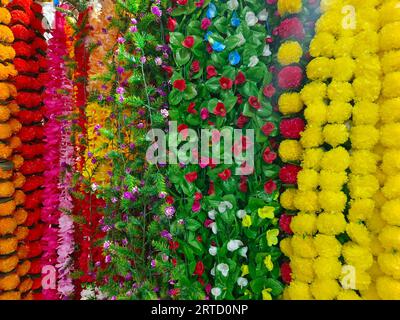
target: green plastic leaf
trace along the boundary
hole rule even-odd
[[[186,48],[181,48],[177,50],[175,57],[176,62],[178,66],[182,66],[184,65],[190,60],[191,56],[191,51]]]

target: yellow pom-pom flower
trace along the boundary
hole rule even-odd
[[[344,232],[346,228],[346,221],[344,215],[341,213],[330,213],[324,212],[317,217],[317,227],[319,231],[320,232],[327,235],[337,235]]]
[[[335,100],[344,102],[348,102],[354,99],[354,92],[351,84],[347,82],[336,81],[334,80],[329,84],[328,89],[328,96],[331,100]]]
[[[400,49],[400,32],[399,34],[400,26],[400,21],[395,22],[391,23],[385,25],[381,30],[379,36],[379,42],[381,51],[388,51],[394,49]]]
[[[351,117],[352,113],[352,108],[351,104],[345,102],[339,101],[331,101],[330,105],[327,108],[327,122],[332,123],[343,123],[347,121]]]
[[[304,116],[307,121],[309,125],[321,125],[326,123],[327,119],[327,106],[324,102],[319,100],[316,100],[311,103],[307,105],[307,107],[304,112]]]
[[[316,212],[319,208],[318,200],[318,196],[316,192],[312,191],[301,191],[299,190],[296,194],[294,198],[294,205],[298,210],[306,212]]]
[[[400,21],[400,12],[398,9],[398,1],[396,0],[386,0],[379,9],[379,14],[380,24],[383,26],[389,23],[393,22]]]
[[[277,4],[277,8],[280,15],[283,16],[287,14],[294,14],[299,13],[302,9],[302,0],[278,0]]]
[[[293,217],[291,221],[290,227],[294,234],[305,235],[312,235],[316,233],[317,229],[316,225],[316,221],[317,217],[314,213],[304,213],[302,212]]]
[[[377,168],[377,156],[373,153],[367,150],[357,150],[352,153],[351,157],[351,161],[350,168],[353,174],[360,174],[358,175],[367,174],[372,174],[376,172]]]
[[[301,144],[299,141],[295,140],[286,140],[282,141],[279,147],[279,155],[283,162],[287,162],[300,161],[301,159],[303,149]]]
[[[391,276],[396,279],[400,279],[400,254],[397,252],[384,252],[378,255],[378,262],[379,266],[383,272],[387,275]]]
[[[371,242],[371,239],[370,234],[368,230],[364,224],[351,222],[346,226],[346,231],[351,240],[358,244],[362,246],[369,246]]]
[[[311,300],[312,298],[310,288],[308,284],[297,280],[293,280],[288,287],[288,296],[289,294],[291,300]]]
[[[383,72],[386,74],[397,71],[400,71],[400,50],[395,50],[397,51],[391,51],[384,53],[384,54],[381,59],[381,63]]]
[[[353,82],[353,87],[356,101],[366,100],[371,102],[376,101],[379,97],[381,90],[381,82],[379,78],[377,77],[357,77]]]
[[[384,78],[382,84],[382,93],[384,97],[389,98],[394,98],[398,97],[400,90],[400,72],[394,72],[387,74]]]
[[[328,57],[332,57],[334,48],[335,46],[335,40],[334,36],[330,33],[325,32],[321,32],[321,33],[316,34],[312,41],[311,40],[309,52],[312,57],[317,57],[321,56]]]
[[[379,188],[379,184],[377,178],[373,175],[355,175],[351,174],[350,177],[348,186],[349,186],[350,193],[353,198],[371,198],[377,192]]]
[[[348,215],[348,219],[352,222],[355,222],[364,221],[370,218],[374,213],[375,206],[375,202],[371,199],[365,198],[367,199],[358,199],[351,201]]]
[[[394,149],[389,149],[384,152],[382,159],[382,165],[381,167],[384,173],[388,175],[393,175],[400,171],[400,150]]]
[[[400,139],[396,138],[399,137],[400,133],[400,123],[390,123],[392,124],[387,124],[381,127],[381,132],[380,141],[383,146],[390,148],[399,148],[400,146]]]
[[[298,93],[283,93],[279,98],[278,104],[280,112],[285,115],[292,114],[300,112],[303,108],[303,103]]]
[[[327,191],[333,191],[337,192],[341,190],[343,186],[347,181],[347,176],[346,172],[335,172],[327,170],[321,170],[320,172],[319,183],[322,190]]]
[[[400,248],[400,227],[394,226],[385,226],[381,231],[379,235],[379,239],[381,243],[384,248],[389,249],[399,250]]]
[[[377,104],[367,101],[362,101],[357,103],[356,103],[353,109],[353,123],[356,125],[374,125],[378,122],[379,118],[379,107]]]
[[[350,157],[348,151],[342,147],[338,147],[332,149],[327,152],[325,152],[321,162],[322,168],[328,170],[335,172],[340,172],[344,171],[349,167],[350,161]]]
[[[347,196],[343,192],[339,192],[329,191],[324,190],[319,193],[319,203],[321,208],[326,211],[331,212],[342,212],[345,208],[347,200]]]
[[[293,249],[293,254],[300,257],[307,258],[313,258],[317,256],[317,252],[315,248],[314,247],[313,238],[310,236],[305,236],[297,235],[295,234],[291,239],[291,245]]]
[[[293,250],[291,244],[291,239],[289,238],[285,238],[281,240],[279,244],[280,248],[280,249],[285,256],[290,257],[293,255]]]
[[[355,64],[354,60],[350,57],[339,57],[334,60],[332,64],[332,78],[337,81],[350,81],[353,77],[355,68]]]
[[[296,41],[287,41],[280,46],[277,57],[279,63],[284,66],[289,65],[295,63],[299,63],[301,58],[303,54],[303,51],[301,45]]]
[[[360,126],[355,126],[351,128],[350,138],[352,143],[352,147],[355,149],[371,149],[378,143],[379,139],[379,132],[374,126],[370,125],[358,125]]]
[[[294,280],[298,280],[303,282],[310,283],[314,280],[313,259],[310,259],[304,258],[294,255],[291,259],[290,264],[292,271],[292,276]],[[296,254],[295,252],[294,250],[294,254]]]
[[[382,122],[388,124],[388,123],[400,121],[400,98],[396,98],[394,99],[390,99],[383,101],[380,105],[380,110],[379,110]]]
[[[321,160],[323,156],[324,153],[322,149],[318,148],[311,148],[309,149],[305,149],[304,151],[302,165],[303,168],[306,168],[318,170],[320,167]]]
[[[280,198],[280,202],[283,208],[289,210],[295,210],[296,208],[294,204],[294,200],[296,195],[296,190],[291,188],[290,189],[286,189],[281,195]]]
[[[379,277],[376,282],[376,286],[378,294],[382,300],[400,300],[400,281],[394,279],[390,277],[385,276],[383,277]]]
[[[357,78],[367,77],[368,78],[375,78],[381,76],[382,70],[381,66],[381,62],[378,55],[376,54],[366,54],[357,58],[355,64],[356,62],[356,66],[354,72],[354,73]]]
[[[324,141],[333,147],[336,147],[340,145],[345,143],[348,139],[349,137],[349,133],[347,128],[346,125],[342,124],[328,124],[323,128],[323,132]]]
[[[382,217],[389,225],[400,226],[400,201],[399,199],[396,199],[385,202],[381,209],[381,215]]]
[[[315,190],[318,186],[318,172],[312,169],[303,169],[298,173],[297,178],[298,189],[304,191],[311,190]]]
[[[326,98],[327,94],[327,86],[324,82],[315,81],[309,83],[304,86],[300,93],[302,101],[306,104],[308,105],[314,101],[317,100],[317,101],[321,101]]]
[[[382,190],[384,196],[389,199],[394,199],[400,197],[400,174],[399,174],[392,176],[388,176],[385,184]]]
[[[341,271],[342,267],[340,262],[337,257],[319,257],[314,260],[314,264],[313,265],[316,276],[320,279],[338,279],[341,273]]]
[[[341,37],[336,41],[333,52],[335,58],[346,56],[347,56],[351,57],[353,49],[354,43],[354,37],[350,36],[346,36],[348,37]]]
[[[349,301],[358,300],[362,300],[362,299],[355,291],[351,290],[341,290],[337,296],[337,300],[351,300]]]
[[[358,57],[362,56],[366,54],[374,54],[378,52],[379,50],[379,37],[377,32],[375,31],[369,30],[365,30],[355,35],[354,40],[355,45],[353,47],[352,53],[354,57]]]
[[[315,299],[320,300],[332,300],[336,298],[340,291],[340,287],[337,281],[332,279],[318,279],[312,283],[310,287],[312,295],[313,295]]]
[[[314,239],[314,245],[317,252],[319,256],[324,257],[339,257],[341,254],[342,247],[340,243],[336,238],[334,235],[317,234]]]
[[[307,77],[312,80],[321,80],[323,81],[328,79],[332,77],[332,70],[334,65],[332,60],[328,58],[324,57],[319,57],[310,61],[310,63],[308,64],[306,69]]]
[[[301,133],[301,137],[300,141],[303,147],[306,148],[314,148],[319,146],[323,144],[323,140],[322,129],[320,126],[316,125],[308,125],[305,130]]]
[[[373,233],[378,233],[386,226],[386,222],[384,221],[378,211],[373,214],[366,220],[366,224],[369,230]]]
[[[356,272],[366,271],[372,266],[373,262],[373,257],[370,251],[367,247],[363,247],[353,242],[348,242],[343,245],[342,254],[347,264],[356,268]]]

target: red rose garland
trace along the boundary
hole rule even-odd
[[[36,28],[42,23],[41,6],[29,0],[10,2],[12,30],[16,41],[13,46],[16,52],[15,65],[19,75],[14,78],[14,83],[19,93],[16,98],[16,102],[21,107],[17,117],[24,126],[19,133],[19,137],[22,143],[18,149],[19,152],[26,160],[19,169],[27,177],[21,189],[26,193],[25,209],[28,215],[25,225],[29,231],[26,239],[26,243],[29,249],[27,255],[31,262],[29,273],[30,286],[26,286],[27,291],[32,289],[34,298],[40,298],[41,280],[41,265],[40,256],[42,252],[41,240],[43,233],[43,225],[40,221],[41,211],[41,200],[43,181],[42,173],[45,169],[45,165],[42,159],[44,148],[42,141],[43,137],[43,113],[42,92],[46,81],[44,57],[40,54],[46,51],[47,46],[43,36],[43,28]],[[40,46],[32,46],[35,43],[40,43]]]

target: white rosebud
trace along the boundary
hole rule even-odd
[[[240,277],[239,277],[237,281],[237,283],[240,287],[241,288],[246,287],[248,284],[248,280],[246,278]]]
[[[226,210],[226,204],[223,202],[221,202],[218,207],[218,211],[221,213],[224,213]]]
[[[238,0],[230,0],[227,2],[227,6],[229,10],[233,10],[232,11],[237,9],[239,5]]]
[[[95,293],[93,289],[94,288],[87,288],[81,291],[81,300],[91,300],[96,298]]]
[[[268,13],[266,9],[263,9],[257,16],[259,20],[260,21],[264,22],[267,21],[268,17]]]
[[[242,33],[239,33],[236,35],[239,39],[238,46],[241,46],[246,43],[246,39],[244,37]]]
[[[272,53],[270,49],[270,46],[269,45],[265,45],[263,51],[262,55],[265,56],[270,56]]]
[[[217,298],[217,297],[221,295],[222,292],[220,288],[216,287],[214,288],[212,288],[211,291],[212,295]]]
[[[217,212],[214,210],[212,210],[208,212],[208,217],[213,220],[215,220],[215,216]]]
[[[258,19],[254,13],[250,11],[246,13],[245,18],[247,25],[251,27],[252,26],[256,25],[258,21]]]
[[[224,277],[227,277],[229,272],[229,266],[225,263],[221,263],[217,265],[217,270],[221,272]]]
[[[213,276],[215,276],[215,266],[210,270],[210,274]]]
[[[245,247],[240,248],[239,253],[241,256],[247,259],[247,254],[248,248],[247,246]]]
[[[215,256],[217,253],[217,247],[213,246],[210,246],[209,250],[209,254],[212,256]]]
[[[249,61],[248,67],[253,67],[257,65],[259,61],[259,60],[257,56],[254,56],[250,57],[250,63]]]
[[[241,219],[243,219],[245,217],[246,213],[246,211],[244,210],[238,210],[236,214],[237,217]]]
[[[211,229],[214,234],[217,234],[218,230],[217,228],[217,224],[214,222],[210,224]]]
[[[233,207],[232,203],[228,201],[224,201],[225,204],[228,209],[232,209]]]
[[[227,245],[227,249],[232,252],[236,250],[242,246],[243,246],[243,242],[240,240],[230,240]]]
[[[95,183],[94,182],[91,186],[92,191],[96,191],[98,189],[98,185]]]

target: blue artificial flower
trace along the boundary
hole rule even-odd
[[[212,34],[212,32],[211,31],[207,31],[205,35],[204,36],[204,40],[208,41],[209,40],[209,36],[213,35]]]
[[[238,52],[236,50],[232,52],[229,55],[228,60],[229,58],[229,63],[232,65],[237,65],[241,60],[241,58]]]
[[[215,5],[212,3],[210,3],[207,10],[206,15],[208,19],[211,19],[215,17],[217,13],[217,9]]]
[[[212,44],[212,49],[217,52],[220,52],[224,50],[226,46],[223,44],[217,41],[214,41]]]
[[[238,27],[240,24],[240,20],[237,15],[236,11],[234,11],[231,19],[231,25],[234,27]]]

